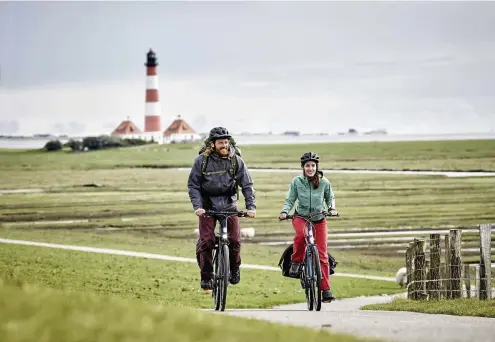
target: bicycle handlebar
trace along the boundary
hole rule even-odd
[[[206,216],[212,216],[216,215],[227,216],[233,216],[235,215],[239,217],[247,217],[247,212],[243,211],[222,211],[206,210],[205,213]]]
[[[301,217],[303,218],[307,220],[309,220],[315,216],[322,215],[323,215],[326,217],[340,217],[338,213],[335,215],[332,214],[332,213],[324,211],[324,212],[315,213],[309,216],[309,218],[307,218]],[[300,217],[299,215],[286,215],[286,218],[282,219],[279,218],[279,221],[287,220],[289,219],[293,219],[298,216]]]

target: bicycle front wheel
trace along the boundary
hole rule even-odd
[[[321,281],[322,277],[320,261],[318,251],[316,246],[312,246],[312,255],[314,271],[314,275],[312,281],[312,288],[314,288],[314,292],[315,294],[313,298],[314,306],[316,311],[320,311],[322,304],[322,300]]]
[[[307,248],[304,268],[305,288],[306,300],[308,311],[312,311],[314,307],[314,302],[315,292],[313,279],[314,275],[314,267],[312,255],[311,250]]]
[[[226,307],[227,291],[229,280],[230,267],[229,266],[229,250],[227,245],[222,244],[219,250],[218,267],[218,288],[217,297],[218,297],[216,310],[224,311]]]
[[[213,286],[212,295],[215,307],[215,311],[219,310],[220,305],[219,294],[219,281],[218,277],[219,273],[219,250],[217,245],[214,251],[214,269]]]

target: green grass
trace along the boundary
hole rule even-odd
[[[307,340],[359,341],[346,336],[200,312],[189,308],[212,308],[212,297],[199,290],[199,272],[197,264],[24,246],[0,244],[0,341],[96,341],[163,340],[164,336],[174,341],[190,341]],[[191,165],[199,146],[188,144],[164,146],[149,146],[85,153],[0,150],[0,189],[43,188],[45,193],[19,194],[0,194],[0,237],[131,250],[188,257],[194,257],[196,219],[187,195],[187,173],[166,168]],[[333,186],[341,219],[329,220],[329,232],[403,229],[407,227],[426,228],[446,226],[472,227],[483,222],[495,222],[495,205],[488,189],[495,188],[495,178],[447,178],[436,176],[423,176],[326,174]],[[241,146],[244,158],[249,168],[297,168],[299,155],[308,150],[318,151],[324,169],[386,169],[478,171],[495,171],[495,140],[471,141],[365,143],[342,143],[260,146]],[[243,263],[276,266],[284,246],[261,246],[254,243],[263,240],[290,240],[294,232],[289,222],[277,222],[277,216],[294,173],[253,173],[258,205],[258,217],[253,220],[242,220],[240,225],[256,227],[256,239],[243,242],[242,253]],[[239,285],[229,287],[228,308],[263,308],[304,301],[304,295],[297,281],[283,277],[280,272],[243,269]],[[339,262],[337,272],[384,275],[393,276],[404,261],[403,255],[374,246],[357,251],[337,250],[331,252]],[[332,292],[339,298],[402,292],[396,283],[346,277],[331,277]],[[471,300],[445,303],[409,303],[393,302],[397,309],[436,310],[452,314],[468,312],[493,317],[492,303]],[[88,218],[88,222],[69,224],[53,224],[46,221]],[[91,183],[103,184],[102,188],[83,187]]]
[[[196,239],[172,239],[161,237],[151,233],[127,231],[113,232],[103,232],[91,230],[41,229],[26,230],[22,229],[0,229],[0,237],[10,239],[25,240],[51,243],[97,247],[161,254],[193,258]],[[403,265],[403,258],[399,255],[395,257],[373,255],[369,252],[342,250],[330,250],[339,263],[337,273],[355,273],[368,275],[391,276]],[[242,262],[246,264],[253,264],[277,267],[280,257],[287,246],[264,246],[255,244],[243,243],[241,248]]]
[[[188,172],[182,171],[147,169],[127,169],[121,170],[71,171],[3,171],[6,181],[0,185],[4,188],[45,188],[49,193],[21,194],[5,194],[0,197],[0,222],[9,222],[90,218],[94,222],[80,226],[89,227],[108,225],[119,227],[161,228],[181,227],[191,231],[195,228],[196,222],[187,193],[187,182]],[[330,220],[331,231],[345,230],[352,228],[373,228],[382,227],[395,228],[405,226],[424,227],[453,226],[470,226],[495,220],[495,204],[488,189],[495,187],[495,177],[451,178],[433,176],[365,175],[333,174],[328,176],[332,184],[341,218]],[[291,229],[290,224],[277,222],[277,216],[282,206],[290,182],[295,175],[290,173],[262,173],[253,171],[252,175],[257,193],[258,217],[254,220],[243,220],[242,224],[261,228],[265,232]],[[92,182],[103,184],[103,188],[87,188],[81,186]],[[120,217],[140,217],[139,221],[121,222]],[[104,219],[116,219],[113,221],[99,222]],[[244,205],[241,193],[240,207]]]
[[[38,284],[57,289],[117,296],[121,298],[132,298],[175,306],[181,306],[199,308],[211,308],[213,302],[211,294],[205,294],[199,287],[199,269],[196,263],[174,262],[143,258],[63,250],[41,247],[0,244],[0,278],[6,278],[16,282]],[[241,281],[238,285],[229,287],[228,308],[268,308],[279,305],[304,301],[304,294],[298,281],[294,279],[283,277],[280,272],[243,269],[241,273]],[[331,277],[332,292],[339,298],[353,297],[361,295],[374,295],[386,293],[396,293],[402,291],[395,283],[391,282],[341,277]]]
[[[78,244],[192,257],[195,237],[193,230],[198,226],[186,190],[187,172],[182,171],[150,169],[115,169],[111,170],[20,171],[3,171],[5,181],[0,186],[4,188],[44,188],[47,193],[21,194],[5,194],[0,196],[0,237],[70,244]],[[333,174],[328,176],[333,185],[341,218],[328,220],[331,241],[331,232],[343,232],[356,229],[364,231],[401,229],[405,227],[426,228],[447,226],[472,227],[483,222],[495,222],[495,204],[488,189],[495,187],[495,178],[449,178],[434,176],[364,175]],[[278,222],[277,217],[293,174],[252,172],[257,192],[258,214],[257,219],[241,219],[241,227],[256,227],[256,238],[243,244],[243,262],[275,266],[285,246],[258,246],[255,242],[292,240],[293,230],[289,222]],[[395,252],[402,247],[379,248],[374,246],[356,251],[330,250],[339,261],[338,272],[344,272],[393,276],[398,268],[404,264],[404,256]],[[66,224],[54,224],[47,221],[88,218],[89,222]],[[103,188],[82,187],[87,183],[101,183]],[[239,206],[243,207],[243,195]],[[32,221],[45,221],[40,224]],[[408,241],[403,241],[404,248]]]
[[[42,188],[44,193],[0,194],[0,237],[141,251],[188,257],[194,257],[195,236],[192,231],[198,226],[187,193],[187,172],[167,168],[177,166],[190,166],[197,153],[197,145],[179,144],[81,153],[0,150],[1,189]],[[495,177],[452,178],[437,176],[329,174],[341,217],[328,221],[329,233],[335,232],[443,227],[471,227],[484,222],[495,222],[495,204],[489,189],[495,188]],[[197,297],[198,267],[194,264],[168,263],[124,257],[93,255],[31,247],[1,246],[4,272],[25,281],[59,288],[159,301],[210,308],[211,298]],[[394,143],[342,143],[299,145],[243,146],[243,156],[250,168],[262,167],[297,168],[299,155],[308,149],[317,151],[322,156],[322,168],[424,169],[445,170],[495,170],[495,140],[481,141],[408,142]],[[252,175],[257,193],[258,215],[256,219],[241,219],[241,226],[257,228],[255,240],[243,242],[243,262],[275,266],[285,246],[259,246],[256,241],[292,240],[293,230],[289,222],[278,222],[277,218],[290,182],[296,173],[262,173],[253,170]],[[295,302],[303,298],[294,281],[281,277],[280,273],[244,270],[243,285],[231,288],[234,305],[261,306]],[[374,246],[357,251],[331,250],[339,262],[337,272],[384,275],[392,276],[404,262],[404,256],[395,252],[396,248],[378,248]],[[392,292],[400,290],[396,284],[349,278],[334,277],[332,282],[338,297]],[[88,222],[68,224],[54,224],[47,221],[87,218]],[[91,183],[103,184],[101,188],[84,187]],[[249,291],[239,301],[242,291]],[[164,289],[181,289],[178,293]],[[253,285],[251,290],[242,286]]]
[[[13,285],[0,279],[0,340],[12,342],[42,341],[61,342],[91,341],[98,342],[151,341],[208,342],[221,340],[225,342],[264,341],[324,341],[347,342],[372,341],[347,335],[290,326],[283,326],[262,321],[209,313],[184,308],[180,309],[140,301],[83,293],[46,289],[38,286],[24,285]]]
[[[398,298],[396,298],[391,303],[367,305],[360,309],[367,310],[403,311],[408,311],[432,314],[444,314],[460,316],[469,316],[490,317],[495,318],[495,299],[487,301],[474,299],[469,299],[441,300],[415,301]]]
[[[315,151],[322,157],[322,168],[337,169],[384,169],[407,170],[445,170],[466,171],[495,170],[495,140],[487,140],[384,142],[321,143],[282,145],[261,145],[241,146],[243,155],[249,167],[279,168],[297,168],[300,155],[309,150]],[[48,152],[37,150],[0,150],[0,170],[51,170],[55,162],[58,169],[103,169],[134,166],[172,167],[181,166],[190,167],[199,149],[199,144],[174,144],[165,146],[154,145],[86,153]]]

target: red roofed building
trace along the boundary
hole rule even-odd
[[[136,134],[137,135],[141,134],[142,132],[134,123],[127,118],[127,120],[122,121],[122,122],[111,134],[111,136],[128,136]]]
[[[192,141],[201,139],[201,136],[196,133],[182,118],[178,115],[177,119],[173,121],[167,129],[163,132],[164,138],[166,142]]]

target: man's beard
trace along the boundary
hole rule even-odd
[[[229,155],[229,149],[230,148],[226,147],[221,149],[216,149],[216,151],[220,156],[225,157]]]

